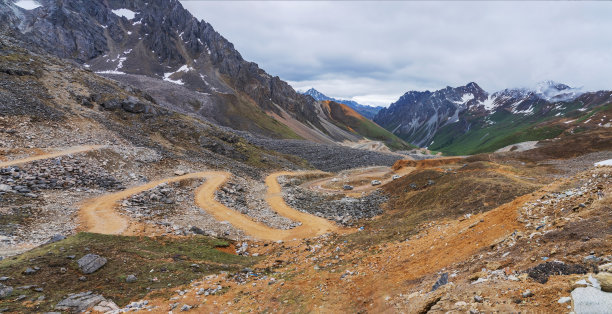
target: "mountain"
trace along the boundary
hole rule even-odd
[[[378,107],[369,106],[360,104],[354,101],[350,100],[337,99],[327,96],[313,88],[312,88],[303,93],[304,95],[308,95],[314,98],[315,100],[324,101],[326,100],[344,104],[350,107],[363,116],[371,120],[372,120],[375,115],[384,107],[376,106]]]
[[[41,0],[39,7],[27,10],[15,5],[12,0],[0,0],[1,25],[21,40],[61,58],[73,60],[94,72],[141,89],[154,97],[166,108],[195,116],[220,125],[275,138],[305,139],[321,143],[331,143],[363,139],[362,135],[349,133],[334,123],[323,121],[319,103],[311,97],[298,93],[280,78],[268,74],[255,63],[244,60],[238,51],[208,23],[196,19],[176,0]]]
[[[517,142],[553,138],[566,131],[579,130],[589,127],[605,127],[607,119],[604,114],[600,120],[601,124],[576,126],[575,120],[583,122],[593,115],[609,110],[612,92],[608,91],[592,92],[585,92],[567,85],[546,80],[533,88],[506,89],[489,95],[475,83],[470,83],[465,86],[454,88],[449,87],[435,92],[408,92],[387,109],[382,110],[375,116],[374,121],[411,143],[450,154],[469,154],[492,151]]]
[[[370,120],[361,115],[348,105],[329,100],[321,101],[322,112],[323,111],[327,118],[340,128],[345,128],[345,130],[353,133],[362,135],[371,140],[383,142],[388,147],[392,149],[404,149],[408,148],[404,142],[399,138]]]
[[[449,87],[433,92],[427,91],[421,92],[415,91],[407,92],[387,108],[382,108],[374,118],[375,122],[410,143],[423,147],[430,143],[437,131],[445,125],[459,121],[459,113],[474,105],[487,99],[487,93],[474,82],[467,85],[455,88]]]

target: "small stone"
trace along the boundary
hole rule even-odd
[[[571,297],[561,297],[558,301],[559,304],[563,304],[571,301]]]
[[[83,282],[87,280],[88,279],[84,276],[80,276],[82,277],[79,277],[79,281],[82,281]]]
[[[128,283],[132,283],[137,281],[137,277],[135,275],[131,274],[126,277],[126,282]]]
[[[186,304],[185,304],[181,307],[181,311],[188,311],[193,308],[191,307],[193,306],[190,306]]]
[[[66,239],[66,237],[60,234],[56,234],[46,243],[48,244],[58,242],[62,240]]]
[[[38,271],[34,269],[33,269],[29,267],[22,273],[26,275],[31,275],[36,273]]]
[[[178,170],[173,173],[177,176],[181,176],[185,175],[186,172],[181,170]]]
[[[526,291],[522,293],[522,297],[524,298],[528,298],[533,296],[534,295],[530,290],[526,290]]]
[[[481,297],[483,296],[475,295],[474,297],[474,301],[480,303],[481,303],[485,300]]]

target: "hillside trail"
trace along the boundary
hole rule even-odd
[[[120,200],[153,188],[163,183],[169,183],[189,179],[198,178],[207,180],[195,190],[195,203],[219,221],[227,221],[236,228],[242,230],[248,235],[259,240],[282,241],[312,237],[340,230],[335,224],[325,219],[312,215],[300,212],[286,205],[280,194],[280,186],[276,180],[280,175],[298,175],[303,173],[284,172],[274,173],[266,178],[266,184],[268,188],[266,199],[273,210],[286,217],[301,223],[298,227],[286,230],[271,228],[260,222],[255,221],[247,216],[227,207],[215,200],[215,193],[231,176],[230,172],[216,171],[205,171],[168,178],[160,179],[115,193],[102,196],[85,202],[81,208],[80,215],[83,230],[90,232],[108,234],[123,234],[136,228],[131,227],[132,222],[126,217],[118,213],[116,209]]]
[[[40,160],[54,158],[74,154],[100,149],[104,147],[104,145],[85,145],[81,146],[76,146],[65,149],[60,151],[43,154],[28,157],[20,159],[12,160],[8,161],[0,162],[0,168],[3,168],[17,165],[31,162]]]

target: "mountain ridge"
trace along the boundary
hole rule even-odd
[[[388,108],[380,111],[373,120],[410,143],[451,154],[468,154],[491,151],[522,140],[539,140],[554,137],[574,126],[561,120],[565,118],[591,114],[610,103],[610,91],[584,92],[580,89],[552,81],[544,81],[531,88],[518,88],[506,89],[489,94],[473,82],[456,88],[449,87],[432,92],[428,91],[421,92],[415,91],[407,92]]]
[[[363,116],[371,120],[372,120],[375,115],[384,107],[380,106],[373,106],[363,105],[351,100],[337,99],[326,95],[320,92],[314,88],[311,88],[306,91],[300,93],[313,97],[315,100],[322,101],[326,100],[344,104],[348,106],[356,111]]]

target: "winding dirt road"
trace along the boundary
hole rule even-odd
[[[285,175],[300,175],[306,173],[281,172],[270,175],[266,179],[266,184],[268,188],[266,199],[273,210],[286,217],[302,223],[299,227],[287,230],[275,229],[254,220],[247,216],[229,208],[215,200],[215,191],[227,181],[231,176],[230,172],[212,171],[206,171],[152,181],[146,184],[130,188],[123,191],[98,197],[87,202],[81,207],[80,216],[83,228],[90,232],[108,234],[121,234],[126,232],[130,226],[130,222],[128,218],[117,213],[118,201],[152,188],[163,183],[167,183],[196,178],[201,178],[206,180],[195,192],[195,203],[220,221],[227,221],[236,228],[244,231],[247,235],[260,240],[288,240],[312,237],[339,230],[335,224],[325,219],[312,215],[300,212],[286,205],[280,193],[280,186],[277,181],[278,176]]]
[[[121,200],[155,187],[163,183],[170,183],[188,179],[201,178],[206,180],[195,192],[195,203],[220,221],[227,221],[235,227],[242,230],[251,237],[262,240],[288,240],[312,237],[341,229],[329,220],[298,211],[288,206],[283,200],[280,185],[277,180],[279,176],[305,175],[316,172],[279,172],[269,175],[265,181],[268,190],[265,198],[271,208],[279,214],[302,224],[298,227],[286,230],[272,228],[247,216],[225,206],[215,200],[215,191],[227,181],[231,176],[230,172],[212,171],[205,171],[156,180],[118,192],[101,196],[84,202],[79,211],[80,229],[90,232],[106,234],[126,234],[130,228],[139,225],[117,211],[118,204]],[[100,149],[103,145],[74,146],[65,150],[0,163],[0,168],[12,166],[30,162]]]

